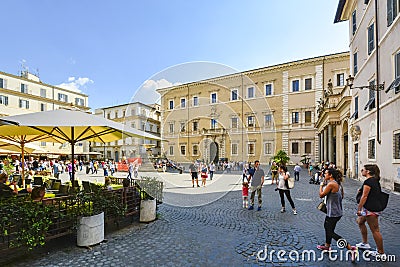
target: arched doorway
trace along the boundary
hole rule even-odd
[[[119,160],[119,152],[117,151],[115,151],[115,157],[114,159],[117,163]]]
[[[218,144],[214,141],[215,142],[211,142],[210,145],[209,152],[210,150],[210,158],[209,156],[210,162],[218,162],[219,158],[218,159],[219,153],[219,148]]]

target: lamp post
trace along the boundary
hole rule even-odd
[[[380,145],[381,142],[380,135],[380,110],[379,95],[378,97],[379,91],[385,90],[384,89],[385,85],[385,81],[381,84],[377,83],[378,84],[374,84],[359,86],[354,86],[353,88],[354,76],[353,78],[350,74],[349,76],[346,80],[347,87],[348,85],[350,89],[367,89],[372,90],[377,92],[376,104],[377,124],[376,122],[377,128],[376,127],[377,133],[377,141]]]
[[[375,91],[380,91],[384,90],[384,88],[385,82],[384,82],[381,84],[377,84],[361,86],[357,86],[353,87],[354,77],[353,78],[350,74],[346,81],[348,87],[349,85],[350,89],[367,89]]]

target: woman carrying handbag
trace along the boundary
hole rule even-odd
[[[331,250],[331,242],[332,238],[337,241],[343,238],[335,232],[336,225],[341,218],[343,214],[342,201],[344,195],[343,188],[341,184],[343,176],[341,172],[337,170],[332,168],[327,168],[324,173],[325,181],[321,183],[319,190],[319,197],[322,198],[326,197],[326,207],[327,211],[324,223],[325,233],[325,244],[316,246],[320,250],[327,251]],[[351,260],[354,261],[357,255],[357,247],[353,246],[346,242],[343,247],[342,243],[340,248],[346,248],[351,251]]]
[[[294,215],[298,215],[293,201],[291,197],[290,190],[288,183],[288,179],[290,178],[290,175],[288,171],[286,166],[282,165],[278,167],[278,175],[279,173],[278,180],[278,184],[276,190],[280,191],[279,192],[282,207],[281,209],[281,213],[285,212],[285,203],[284,196],[285,194],[292,208],[293,212]]]
[[[382,212],[382,207],[376,206],[379,202],[381,192],[380,177],[380,168],[375,164],[366,164],[361,171],[362,174],[366,179],[359,191],[360,198],[358,202],[358,208],[357,213],[358,217],[357,221],[362,237],[362,242],[357,244],[357,247],[361,249],[371,249],[371,247],[368,243],[367,229],[365,223],[368,223],[370,229],[377,247],[377,251],[371,251],[370,256],[379,256],[383,258],[384,253],[383,240],[379,227],[379,217]]]

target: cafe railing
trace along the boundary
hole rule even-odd
[[[94,206],[89,197],[85,201],[75,195],[62,196],[44,199],[40,202],[33,202],[26,198],[18,197],[14,197],[6,199],[0,199],[0,215],[4,222],[0,227],[0,251],[6,251],[15,247],[25,246],[27,244],[18,244],[21,233],[21,224],[24,220],[23,216],[31,216],[34,214],[29,214],[29,207],[39,208],[40,207],[47,211],[46,216],[51,222],[45,234],[45,241],[70,234],[76,232],[76,223],[79,216],[82,216],[82,210],[87,210]],[[125,219],[132,218],[128,221],[133,222],[135,215],[139,214],[141,197],[145,192],[133,182],[133,186],[126,187],[114,190],[102,190],[103,197],[113,197],[122,203]],[[105,222],[115,221],[122,218],[117,218],[113,212],[105,212]],[[89,193],[79,192],[82,194],[96,194],[94,193]],[[22,208],[25,204],[26,208]]]

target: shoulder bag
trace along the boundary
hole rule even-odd
[[[327,213],[327,208],[325,203],[324,200],[322,201],[318,204],[317,209],[324,213]]]
[[[290,176],[290,173],[287,173],[288,177],[289,176],[287,180],[287,184],[286,185],[288,189],[292,189],[294,188],[295,180],[295,179]]]

